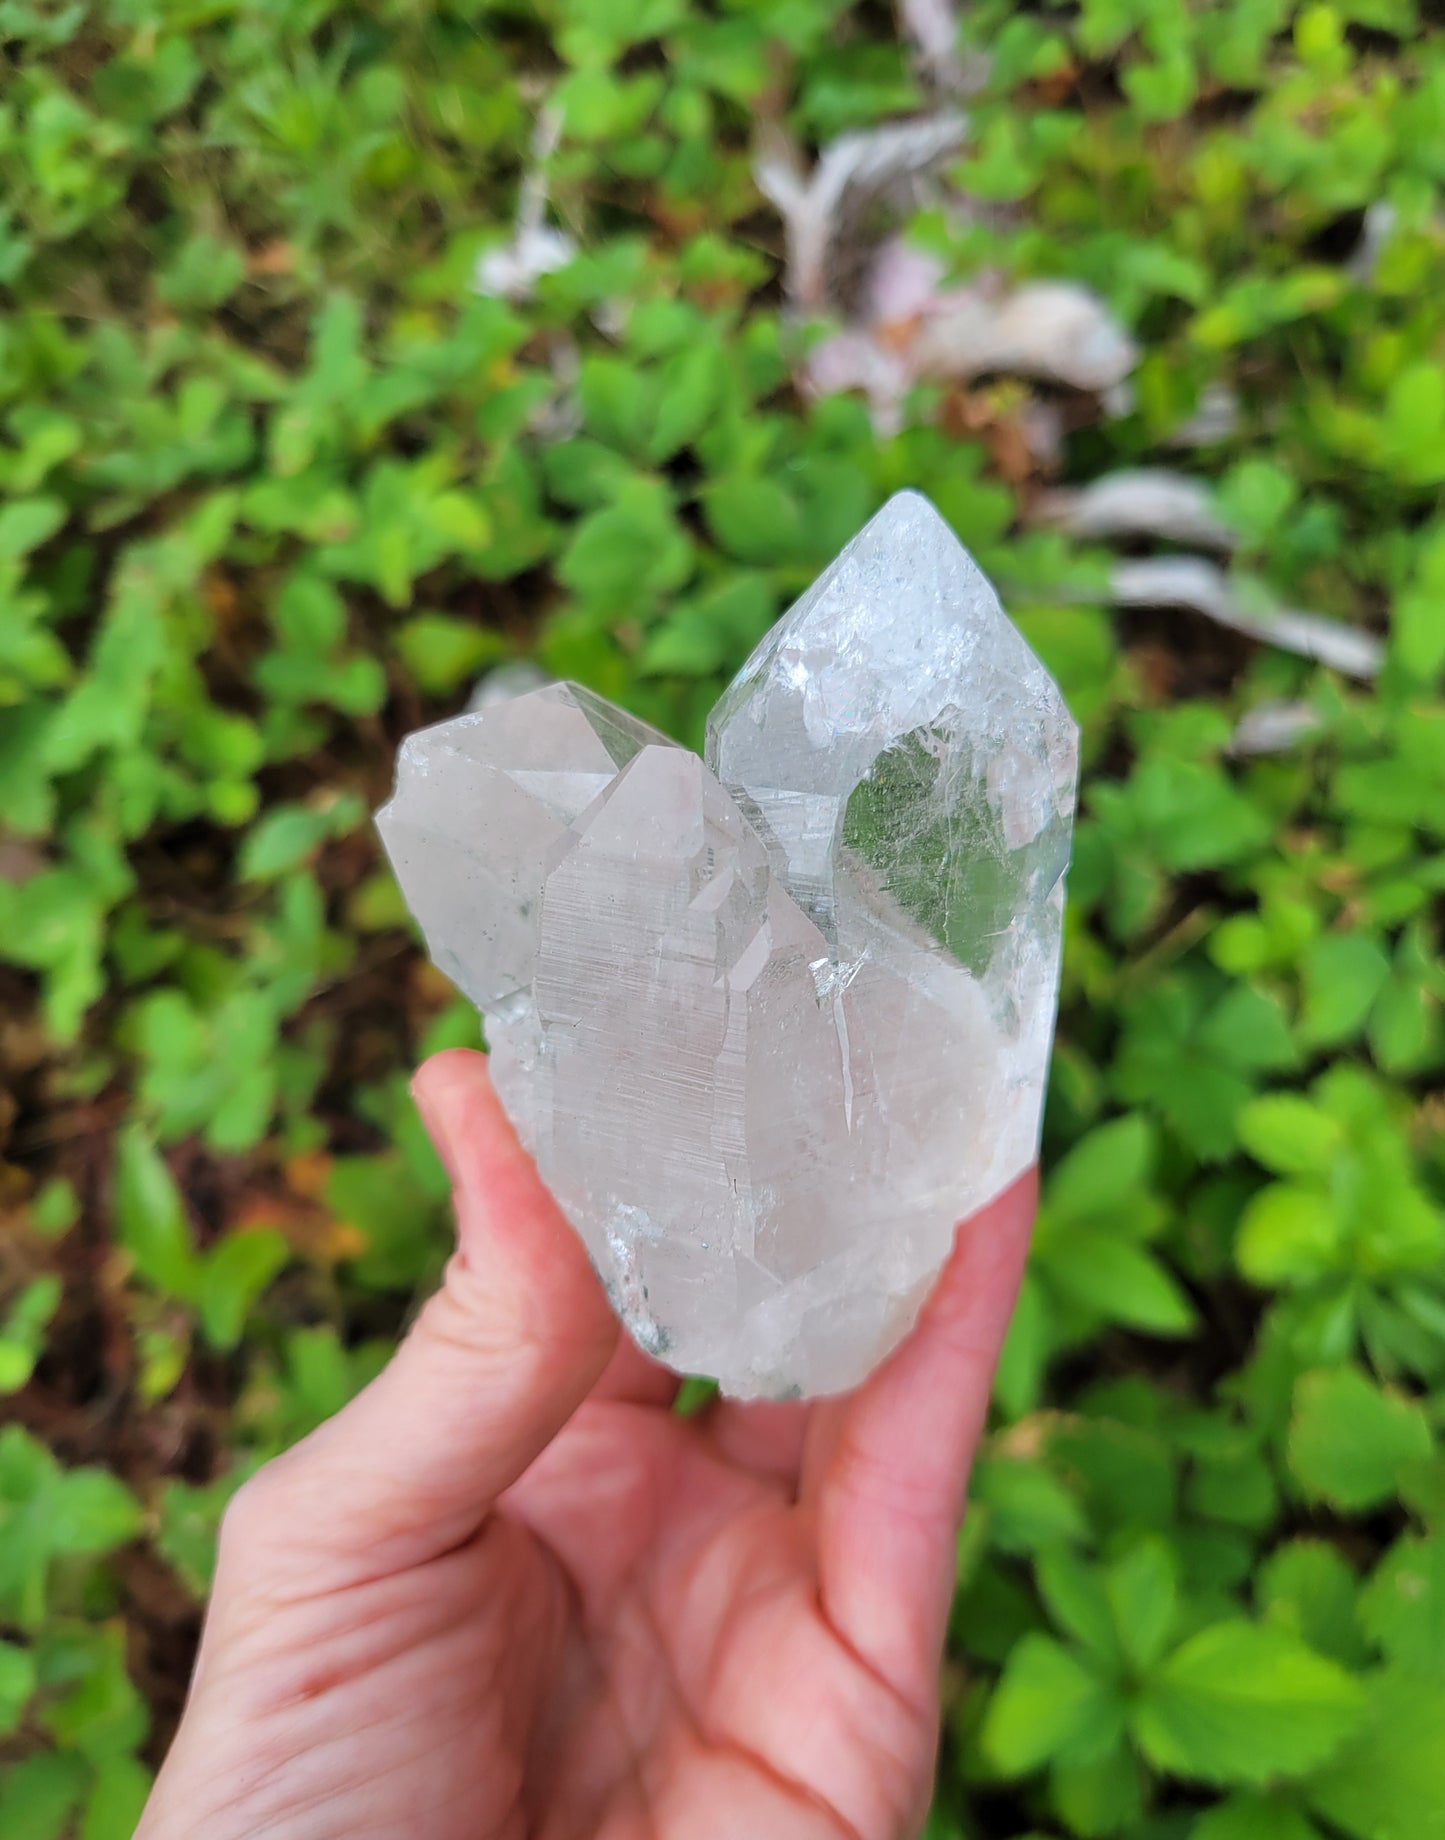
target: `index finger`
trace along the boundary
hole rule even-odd
[[[816,1412],[804,1464],[803,1497],[817,1504],[820,1588],[823,1611],[849,1646],[912,1705],[931,1695],[954,1581],[956,1534],[974,1451],[984,1426],[993,1376],[1022,1276],[1037,1199],[1037,1171],[1032,1170],[959,1227],[954,1249],[912,1335],[858,1391]]]

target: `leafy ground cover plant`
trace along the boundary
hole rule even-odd
[[[1025,11],[983,0],[930,59],[885,8],[821,0],[470,0],[352,9],[328,0],[12,0],[0,10],[0,912],[0,1389],[0,1832],[17,1840],[124,1840],[178,1712],[218,1517],[238,1480],[343,1402],[373,1371],[442,1257],[444,1184],[405,1097],[406,1071],[431,1047],[476,1040],[474,1020],[421,960],[367,825],[403,730],[455,708],[481,670],[523,656],[588,683],[687,739],[754,638],[890,490],[927,490],[994,576],[1083,721],[1087,759],[1039,1234],[962,1540],[934,1839],[1425,1840],[1445,1834],[1445,1166],[1440,901],[1445,824],[1445,217],[1445,36],[1415,0],[1086,0]],[[759,136],[812,160],[841,136],[954,106],[966,77],[968,128],[942,162],[961,211],[924,200],[907,232],[945,286],[1083,287],[1117,332],[1128,380],[1103,396],[1014,373],[909,369],[892,405],[798,388],[828,316],[801,317],[785,227],[754,175]],[[1051,492],[1138,466],[1185,468],[1225,531],[1230,592],[1247,610],[1294,607],[1384,642],[1373,681],[1348,677],[1177,606],[1115,607],[1118,556],[1043,517]],[[475,292],[479,256],[518,244],[515,211],[526,188],[548,260]],[[857,279],[837,272],[824,305],[858,320]],[[1283,707],[1287,745],[1245,742]],[[909,351],[927,305],[883,337]]]

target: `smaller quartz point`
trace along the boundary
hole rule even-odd
[[[736,1397],[816,1395],[856,1385],[906,1334],[949,1251],[956,1222],[1000,1193],[1035,1157],[1057,994],[1063,888],[1074,806],[1078,735],[1055,686],[1004,613],[987,581],[926,499],[905,493],[889,502],[763,641],[711,716],[706,763],[577,685],[553,684],[410,736],[399,757],[396,794],[378,821],[399,879],[436,961],[484,1013],[497,1091],[638,1345],[679,1371],[711,1375]]]

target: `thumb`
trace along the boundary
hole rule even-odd
[[[548,1444],[597,1380],[617,1341],[618,1327],[585,1253],[516,1137],[491,1086],[484,1055],[454,1049],[424,1063],[413,1083],[414,1097],[453,1180],[459,1242],[439,1292],[431,1298],[387,1369],[342,1412],[247,1483],[227,1521],[228,1544],[264,1546],[269,1564],[303,1572],[310,1592],[422,1564],[470,1538],[496,1499]]]

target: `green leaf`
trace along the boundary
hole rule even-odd
[[[139,1532],[142,1522],[141,1507],[129,1490],[109,1472],[98,1468],[83,1468],[62,1472],[55,1485],[47,1534],[53,1552],[88,1556],[108,1552],[132,1539]]]
[[[1409,1671],[1445,1682],[1445,1534],[1437,1532],[1427,1537],[1406,1534],[1390,1549],[1359,1597],[1359,1620],[1364,1631],[1392,1662]]]
[[[675,518],[667,493],[654,482],[639,477],[624,484],[611,506],[590,515],[581,522],[558,563],[558,576],[584,602],[613,617],[644,615],[661,596],[683,586],[693,570],[693,545]]]
[[[272,1228],[230,1234],[206,1256],[198,1301],[202,1333],[213,1346],[229,1351],[239,1344],[249,1313],[269,1285],[290,1259],[290,1248],[284,1236]]]
[[[118,1622],[98,1628],[85,1627],[68,1641],[70,1652],[54,1672],[74,1684],[61,1699],[46,1704],[40,1721],[63,1748],[78,1750],[93,1764],[104,1767],[130,1755],[145,1738],[150,1723],[148,1710],[126,1668],[125,1631]]]
[[[44,1751],[17,1762],[0,1775],[0,1831],[7,1840],[61,1840],[71,1814],[81,1801],[87,1773],[83,1760],[78,1756]]]
[[[417,1182],[396,1156],[338,1157],[332,1166],[326,1189],[326,1202],[339,1219],[363,1234],[365,1247],[353,1266],[359,1283],[368,1288],[410,1290],[436,1266],[439,1247],[436,1237],[421,1230],[432,1221],[422,1212]]]
[[[0,1331],[0,1394],[17,1391],[29,1381],[44,1345],[44,1332],[59,1306],[62,1298],[62,1280],[52,1274],[36,1279],[22,1291]]]
[[[1278,1629],[1225,1621],[1201,1631],[1168,1657],[1149,1679],[1134,1714],[1134,1733],[1155,1766],[1184,1777],[1222,1783],[1259,1784],[1281,1776],[1297,1775],[1325,1761],[1356,1725],[1365,1701],[1363,1690],[1345,1671]]]
[[[1004,1552],[1037,1552],[1052,1546],[1080,1542],[1088,1535],[1088,1523],[1079,1505],[1064,1483],[1040,1462],[991,1453],[980,1455],[970,1476],[969,1503],[984,1510],[989,1518],[990,1540]]]
[[[120,1756],[107,1759],[98,1770],[80,1830],[79,1840],[132,1840],[153,1786],[149,1771],[135,1757]]]
[[[239,854],[237,868],[241,880],[273,880],[304,863],[321,843],[354,828],[365,812],[360,800],[348,793],[315,805],[280,805],[272,808],[246,836]]]
[[[510,648],[504,636],[492,628],[443,614],[421,614],[404,622],[397,632],[395,642],[399,657],[420,689],[431,695],[450,693],[475,676],[482,668],[508,657]]]
[[[730,382],[724,349],[705,343],[675,354],[663,368],[654,425],[647,443],[647,457],[654,465],[669,460],[703,432],[723,402]]]
[[[1142,1248],[1102,1229],[1073,1227],[1061,1232],[1052,1250],[1048,1268],[1050,1281],[1072,1301],[1108,1320],[1158,1336],[1187,1335],[1196,1323],[1196,1312],[1186,1293],[1154,1256]]]
[[[804,549],[804,530],[798,503],[785,487],[773,479],[738,475],[720,480],[708,488],[702,501],[708,527],[724,551],[744,562],[758,564],[789,562],[797,558]]]
[[[247,1468],[238,1466],[210,1483],[196,1486],[173,1480],[164,1484],[158,1500],[160,1524],[156,1540],[157,1550],[199,1601],[210,1589],[214,1570],[219,1526],[226,1506],[247,1475]]]
[[[1036,1576],[1039,1592],[1053,1622],[1084,1649],[1088,1666],[1103,1678],[1111,1679],[1119,1672],[1122,1657],[1117,1631],[1103,1577],[1098,1568],[1066,1549],[1046,1552],[1037,1561]]]
[[[1261,1568],[1256,1585],[1256,1599],[1267,1620],[1287,1630],[1315,1650],[1351,1667],[1365,1659],[1360,1624],[1356,1617],[1357,1579],[1349,1564],[1336,1547],[1321,1540],[1299,1538],[1276,1549]]]
[[[181,1196],[162,1157],[138,1124],[123,1126],[116,1139],[115,1200],[117,1235],[121,1246],[129,1253],[139,1276],[166,1294],[186,1302],[194,1302],[199,1294],[201,1268]]]
[[[1334,1045],[1351,1039],[1359,1033],[1389,974],[1389,959],[1378,944],[1360,933],[1326,935],[1307,949],[1302,966],[1303,1003],[1300,1027],[1305,1038],[1316,1046]]]
[[[1050,1800],[1070,1832],[1083,1836],[1105,1836],[1134,1831],[1143,1811],[1144,1793],[1143,1772],[1129,1745],[1121,1738],[1098,1754],[1077,1762],[1071,1759],[1054,1762],[1050,1774]]]
[[[1426,683],[1436,680],[1445,666],[1445,523],[1436,523],[1421,550],[1417,578],[1399,598],[1391,625],[1391,647],[1394,658],[1411,677]]]
[[[1154,1160],[1156,1135],[1153,1123],[1143,1112],[1134,1112],[1097,1127],[1078,1141],[1057,1164],[1049,1178],[1047,1195],[1050,1211],[1059,1217],[1072,1220],[1107,1213],[1147,1180]]]
[[[158,292],[169,304],[184,309],[202,310],[215,308],[231,296],[245,277],[245,257],[233,244],[222,242],[203,231],[188,240],[157,277]]]
[[[1047,1636],[1030,1634],[1016,1645],[990,1702],[982,1733],[982,1744],[992,1763],[1005,1775],[1022,1775],[1051,1758],[1095,1754],[1105,1750],[1120,1730],[1123,1709],[1114,1694],[1066,1649]]]
[[[1310,1283],[1340,1267],[1344,1253],[1344,1234],[1328,1191],[1279,1182],[1266,1186],[1251,1199],[1241,1217],[1235,1252],[1240,1270],[1251,1282],[1264,1287]]]
[[[1109,1567],[1105,1575],[1105,1588],[1121,1648],[1130,1664],[1138,1671],[1147,1671],[1159,1659],[1174,1629],[1177,1607],[1177,1568],[1170,1547],[1160,1538],[1145,1538]]]
[[[0,1737],[8,1736],[16,1730],[36,1689],[37,1677],[34,1658],[30,1650],[0,1639]]]
[[[1433,1444],[1428,1422],[1420,1406],[1393,1390],[1375,1386],[1355,1367],[1306,1373],[1296,1385],[1288,1448],[1289,1466],[1306,1493],[1348,1512],[1364,1511],[1391,1499],[1398,1490],[1401,1471],[1429,1457]]]
[[[1246,1794],[1232,1796],[1208,1811],[1189,1829],[1188,1840],[1322,1840],[1318,1829],[1298,1807],[1277,1798]]]
[[[624,359],[591,353],[583,364],[577,390],[585,427],[607,445],[640,457],[647,448],[656,415],[655,383],[635,364]]]
[[[1265,1167],[1279,1175],[1321,1174],[1327,1171],[1343,1136],[1338,1122],[1301,1095],[1290,1093],[1271,1093],[1252,1100],[1241,1110],[1238,1126],[1241,1143]]]
[[[56,498],[38,497],[17,500],[0,507],[0,564],[17,560],[41,545],[61,527],[68,513],[64,502]]]
[[[1445,1747],[1440,1740],[1445,1728],[1445,1684],[1426,1682],[1404,1672],[1375,1677],[1369,1684],[1369,1716],[1360,1731],[1306,1787],[1309,1807],[1353,1840],[1445,1840]]]

